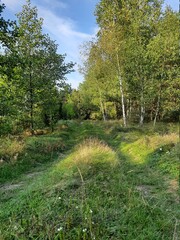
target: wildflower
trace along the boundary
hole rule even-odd
[[[77,209],[80,207],[76,206],[76,210]]]
[[[93,212],[90,208],[90,213],[92,213]]]
[[[57,230],[58,232],[63,230],[63,227],[59,227]]]
[[[162,151],[162,148],[159,148],[160,151]]]
[[[61,197],[58,197],[59,200],[61,200]]]
[[[85,228],[84,227],[83,232],[86,232],[88,230]]]
[[[94,222],[92,222],[92,225],[94,225]]]

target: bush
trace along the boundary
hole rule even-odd
[[[7,117],[1,116],[0,119],[0,133],[1,137],[3,135],[12,134],[13,132],[13,123],[12,119],[11,119]]]

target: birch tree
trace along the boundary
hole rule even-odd
[[[122,28],[122,24],[120,18],[120,13],[122,10],[122,3],[123,2],[114,0],[112,1],[106,0],[102,0],[97,6],[95,14],[97,19],[97,22],[100,27],[99,36],[99,40],[100,40],[105,51],[114,64],[117,71],[116,74],[117,74],[117,78],[119,82],[119,86],[121,98],[122,111],[123,117],[123,122],[125,127],[127,124],[125,108],[124,87],[124,81],[122,71],[123,73],[121,62],[122,58],[122,54],[120,55],[121,50],[122,50],[124,38],[125,37],[124,33],[125,33],[124,29]],[[108,41],[104,40],[108,38]]]
[[[179,69],[180,65],[179,48],[179,39],[180,35],[178,30],[179,26],[179,18],[178,14],[172,11],[172,9],[167,8],[163,14],[157,26],[157,33],[148,46],[148,54],[151,59],[153,68],[152,71],[153,84],[154,94],[153,93],[155,106],[153,114],[154,116],[154,126],[158,118],[171,118],[171,116],[177,120],[178,120],[179,102],[180,77],[180,73]]]

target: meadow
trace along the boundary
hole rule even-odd
[[[24,135],[0,137],[0,240],[9,240],[43,239],[50,240],[88,240],[92,239],[107,240],[178,240],[180,236],[179,183],[179,159],[180,153],[178,124],[158,123],[155,128],[151,124],[147,124],[142,127],[134,126],[123,128],[119,121],[109,121],[105,122],[95,121],[60,121],[53,133],[45,132],[41,135],[28,136]]]

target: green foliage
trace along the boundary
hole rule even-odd
[[[6,48],[11,49],[17,35],[17,26],[15,21],[7,20],[6,20],[2,17],[2,13],[5,8],[5,4],[4,3],[0,3],[0,42],[2,45],[1,44],[0,49],[2,46]],[[1,55],[1,61],[3,57]]]
[[[2,135],[11,134],[13,131],[13,127],[12,120],[11,120],[7,117],[1,117],[0,120],[0,136]]]
[[[64,105],[62,110],[63,114],[63,115],[65,119],[74,119],[76,116],[74,109],[74,104],[72,103],[67,103],[65,104]]]
[[[124,125],[126,125],[126,119],[130,122],[135,122],[138,120],[141,125],[146,121],[154,120],[154,126],[157,120],[178,121],[179,97],[179,57],[178,53],[179,43],[179,32],[177,31],[179,22],[179,17],[178,13],[169,8],[164,10],[162,6],[162,1],[158,0],[148,1],[144,0],[140,2],[135,0],[125,1],[117,1],[101,0],[96,7],[95,14],[99,29],[96,40],[85,44],[83,51],[85,58],[83,69],[83,73],[85,78],[84,85],[84,89],[80,87],[80,95],[87,94],[90,100],[89,103],[93,102],[99,109],[97,115],[102,114],[104,121],[108,115],[112,118],[107,107],[111,101],[116,107],[116,117],[123,117]],[[87,87],[90,91],[85,91]]]
[[[42,29],[43,19],[38,17],[38,11],[36,7],[32,7],[31,2],[27,0],[26,4],[22,7],[22,11],[17,14],[18,35],[13,37],[14,44],[10,48],[6,46],[6,51],[1,56],[3,63],[0,69],[0,116],[4,117],[9,116],[22,125],[24,129],[30,128],[33,134],[35,128],[43,126],[43,121],[46,126],[50,127],[53,132],[54,125],[59,118],[59,105],[60,91],[66,86],[65,82],[66,78],[65,75],[71,72],[74,64],[72,62],[68,63],[65,63],[65,55],[57,54],[58,46],[55,42],[51,40],[49,36],[42,33]],[[10,32],[9,28],[13,28],[14,24],[9,21],[5,22],[2,18],[4,32],[1,33],[5,38],[7,33],[10,37]],[[4,124],[3,128],[8,128]],[[4,4],[1,10],[4,8]]]

